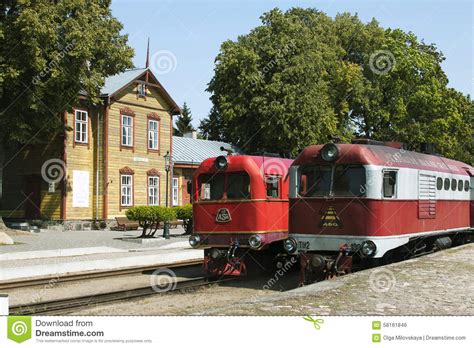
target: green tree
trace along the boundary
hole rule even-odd
[[[195,131],[195,130],[192,124],[192,116],[191,111],[186,102],[185,101],[181,109],[181,114],[176,122],[176,127],[173,128],[173,134],[177,136],[182,136],[186,133],[190,132]]]
[[[191,234],[193,229],[193,209],[192,204],[185,204],[187,205],[179,206],[174,208],[176,213],[176,218],[183,221],[183,226],[185,230],[185,234]]]
[[[210,112],[207,118],[201,120],[200,124],[198,128],[200,132],[200,134],[203,138],[208,140],[223,141],[225,140],[223,132],[224,127],[222,118],[218,112],[217,112],[215,107],[212,107]]]
[[[395,29],[383,29],[375,19],[365,24],[356,16],[346,13],[338,15],[333,19],[314,9],[293,8],[285,12],[275,9],[261,16],[262,24],[246,35],[239,36],[237,40],[224,42],[217,57],[213,77],[209,84],[213,109],[209,117],[201,122],[200,130],[205,134],[237,144],[246,151],[266,150],[296,154],[304,147],[313,143],[326,143],[329,136],[337,136],[346,142],[357,135],[382,140],[398,140],[406,142],[415,150],[424,142],[434,142],[437,150],[446,156],[466,160],[472,157],[472,151],[466,154],[466,148],[472,147],[472,100],[447,86],[448,80],[441,66],[445,56],[434,46],[419,40],[413,33]]]
[[[0,97],[2,110],[0,116],[0,143],[5,144],[13,142],[32,143],[51,138],[63,129],[61,113],[77,104],[80,94],[87,95],[89,103],[99,103],[100,90],[106,76],[112,75],[132,66],[133,51],[127,44],[127,36],[121,34],[122,24],[112,16],[110,8],[111,0],[62,0],[58,1],[40,0],[36,1],[20,0],[3,1],[0,10]]]

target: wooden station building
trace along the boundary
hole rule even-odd
[[[41,144],[19,146],[17,150],[5,153],[4,160],[2,198],[0,204],[0,213],[5,218],[56,220],[104,220],[124,215],[126,209],[136,205],[164,205],[166,196],[166,179],[165,154],[173,155],[172,118],[180,113],[180,108],[148,67],[126,71],[107,78],[101,92],[104,104],[93,107],[78,105],[70,111],[64,111],[63,118],[66,131],[55,139],[47,139]],[[170,180],[170,204],[172,200],[172,180]]]

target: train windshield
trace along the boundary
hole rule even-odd
[[[250,176],[245,172],[231,172],[229,173],[203,174],[199,176],[199,194],[200,200],[221,200],[226,199],[230,200],[241,199],[250,199]]]
[[[299,195],[303,197],[321,197],[325,196],[354,197],[361,197],[365,195],[365,190],[366,176],[364,167],[360,165],[339,165],[335,166],[325,165],[311,165],[301,167],[299,179]]]

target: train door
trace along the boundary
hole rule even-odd
[[[469,187],[470,193],[470,225],[473,229],[474,227],[474,169],[470,169],[466,168],[466,170],[470,177],[470,183]]]
[[[418,177],[418,219],[431,219],[436,218],[437,199],[436,194],[437,194],[436,187],[436,176],[428,172],[424,172],[420,171]]]

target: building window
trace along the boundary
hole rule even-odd
[[[177,177],[174,177],[172,183],[172,202],[173,206],[175,206],[179,205],[179,181]]]
[[[133,204],[132,191],[133,193],[133,176],[131,175],[121,175],[121,206],[132,206]]]
[[[131,116],[126,115],[122,115],[122,138],[121,143],[123,146],[127,146],[132,147],[133,145],[133,117]]]
[[[159,205],[159,177],[155,176],[152,176],[148,177],[148,204],[151,206],[155,206]]]
[[[148,148],[152,150],[158,150],[158,133],[159,125],[157,120],[148,120]]]
[[[137,90],[139,98],[140,97],[146,97],[146,85],[142,83],[138,84]]]
[[[88,143],[88,115],[87,111],[75,110],[75,142],[78,143]]]

